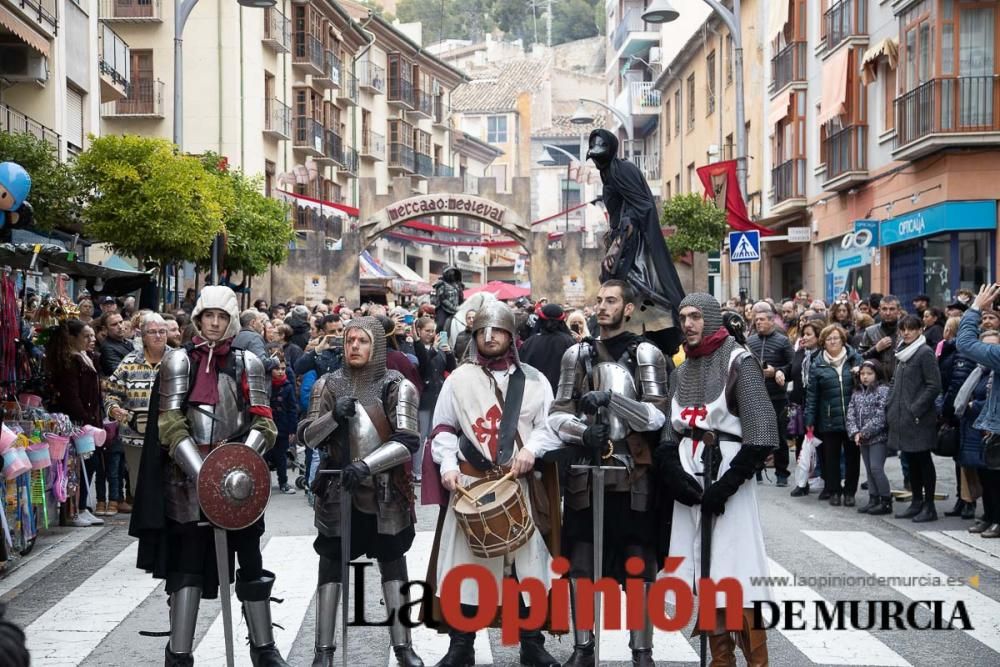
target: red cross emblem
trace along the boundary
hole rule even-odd
[[[499,425],[502,418],[502,413],[499,405],[494,405],[487,412],[485,417],[477,418],[472,427],[478,443],[487,446],[491,454],[491,458],[496,462],[497,456],[497,448],[499,433]]]
[[[682,409],[680,414],[681,418],[687,420],[689,427],[694,431],[698,420],[707,416],[708,412],[706,406],[702,405],[703,406],[686,407]],[[694,456],[700,441],[692,436],[692,456]]]

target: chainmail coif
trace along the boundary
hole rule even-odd
[[[703,336],[707,337],[716,332],[723,325],[720,305],[716,298],[709,294],[705,293],[693,293],[686,296],[681,302],[678,307],[678,311],[686,307],[696,307],[702,314],[705,324],[703,332]]]
[[[718,398],[724,389],[728,374],[731,355],[736,346],[735,340],[731,336],[712,354],[705,357],[688,357],[671,378],[676,381],[676,397],[681,406],[698,406],[707,404]],[[701,311],[704,322],[703,339],[713,334],[722,326],[721,308],[715,297],[705,293],[693,293],[688,295],[681,301],[678,311],[691,306]]]
[[[351,368],[347,362],[347,349],[342,367],[329,376],[327,383],[337,397],[355,397],[365,406],[381,401],[384,384],[387,380],[395,380],[402,376],[396,371],[391,371],[386,369],[386,332],[377,318],[368,316],[352,319],[346,323],[344,330],[345,349],[351,330],[360,329],[366,333],[372,341],[372,350],[368,363],[360,369]]]

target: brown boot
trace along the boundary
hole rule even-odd
[[[132,509],[131,505],[127,502],[123,501],[118,503],[117,509],[118,513],[127,514],[131,513]]]
[[[725,632],[721,634],[710,634],[708,637],[709,647],[711,656],[710,667],[735,667],[737,663],[735,657],[735,643],[732,633]]]
[[[112,516],[118,514],[118,503],[115,501],[111,501],[107,503],[107,507],[106,516]]]
[[[736,635],[736,640],[746,660],[748,667],[765,667],[769,666],[766,631],[762,629],[755,629],[753,623],[753,609],[744,609],[743,619],[744,625],[743,630]]]
[[[97,501],[95,507],[94,514],[97,516],[102,516],[107,514],[107,504],[101,501]]]

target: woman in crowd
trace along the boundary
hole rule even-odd
[[[817,321],[807,321],[799,327],[798,349],[794,353],[789,376],[786,383],[789,402],[789,435],[794,437],[796,444],[796,457],[797,461],[802,452],[804,437],[804,409],[811,365],[814,363],[819,344],[819,337],[822,327]],[[796,486],[791,493],[792,498],[808,495],[810,491],[808,480],[809,462],[804,460],[807,475],[796,475]],[[821,467],[822,451],[816,453],[817,464]],[[805,477],[804,482],[800,477]]]
[[[94,309],[94,304],[88,296],[80,300],[78,304],[79,313],[78,318],[82,323],[89,325],[93,319]]]
[[[936,351],[939,344],[943,339],[946,320],[945,314],[940,308],[932,307],[927,307],[922,314],[923,329],[923,333],[926,343],[931,349]]]
[[[839,301],[834,304],[830,310],[830,323],[840,325],[847,333],[847,343],[848,345],[855,332],[855,324],[853,314],[853,310],[849,301]]]
[[[574,340],[578,343],[591,336],[587,323],[587,319],[582,311],[578,310],[573,310],[567,318],[566,323]]]
[[[874,320],[870,315],[859,310],[855,311],[854,323],[855,325],[854,329],[855,333],[850,339],[849,344],[853,347],[857,348],[863,336],[865,330],[874,324]]]
[[[432,419],[437,400],[447,375],[456,368],[457,362],[450,346],[441,342],[441,335],[436,333],[436,321],[433,317],[423,316],[414,324],[415,339],[414,348],[418,363],[418,368],[422,383],[418,414],[421,442],[419,450],[412,456],[414,477],[419,481],[422,473],[422,457],[424,450],[424,442],[430,433]]]
[[[983,432],[973,426],[986,404],[991,380],[990,370],[978,364],[955,395],[953,408],[960,425],[960,447],[957,461],[961,465],[959,497],[963,518],[972,519],[975,514],[975,501],[981,494],[984,506],[984,518],[969,528],[969,532],[988,538],[1000,538],[1000,518],[996,491],[1000,489],[991,477],[984,460]],[[979,338],[981,342],[992,345],[1000,344],[1000,333],[990,330],[982,333]]]
[[[828,499],[832,506],[854,506],[860,471],[860,452],[857,445],[848,438],[847,432],[846,415],[853,388],[853,374],[860,366],[862,359],[854,349],[847,346],[847,333],[839,324],[829,324],[821,331],[819,340],[822,351],[810,366],[808,385],[806,392],[805,424],[808,434],[814,434],[823,443],[824,461],[824,490],[820,495],[820,499]],[[845,481],[841,484],[840,464],[841,452],[844,452],[846,467]]]
[[[848,409],[848,436],[860,449],[865,466],[870,499],[868,504],[858,508],[858,512],[879,515],[889,514],[892,510],[892,499],[890,487],[884,469],[887,452],[888,430],[886,419],[886,407],[889,390],[884,383],[884,375],[880,364],[875,360],[865,360],[858,373],[860,386],[853,394]]]
[[[922,334],[923,324],[920,318],[910,315],[900,321],[899,328],[902,344],[895,354],[897,361],[887,406],[887,419],[889,426],[889,447],[906,455],[912,492],[911,504],[908,508],[895,514],[896,518],[910,519],[916,522],[926,522],[938,519],[933,497],[936,487],[936,473],[931,454],[937,437],[937,415],[935,401],[941,390],[941,379],[935,355]]]
[[[90,326],[74,319],[62,323],[52,332],[46,348],[46,362],[51,400],[50,407],[52,411],[66,414],[76,426],[102,426],[102,409],[101,386],[96,364],[89,351],[95,344],[94,331]],[[103,525],[104,521],[91,513],[87,508],[89,480],[97,466],[88,459],[81,464],[78,513],[70,519],[73,526]]]

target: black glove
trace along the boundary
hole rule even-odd
[[[354,416],[356,413],[355,399],[351,397],[336,398],[336,401],[334,411],[334,416],[336,420],[341,421]]]
[[[723,514],[727,500],[736,492],[743,483],[754,476],[759,462],[766,458],[770,452],[768,448],[743,446],[731,462],[728,470],[703,493],[701,506],[707,511],[715,515]]]
[[[595,414],[600,407],[605,407],[609,405],[611,398],[611,391],[590,391],[581,398],[579,402],[579,409],[586,414]]]
[[[606,447],[610,433],[610,427],[606,424],[595,424],[588,427],[585,431],[582,437],[584,446],[589,449],[595,451],[600,451]]]
[[[345,467],[341,474],[341,482],[343,486],[349,493],[353,493],[360,485],[362,481],[369,477],[371,474],[369,466],[364,461],[359,461],[350,464]]]
[[[673,499],[687,506],[693,506],[702,503],[702,486],[696,478],[685,470],[680,462],[678,448],[670,444],[661,444],[657,450],[661,482]]]

